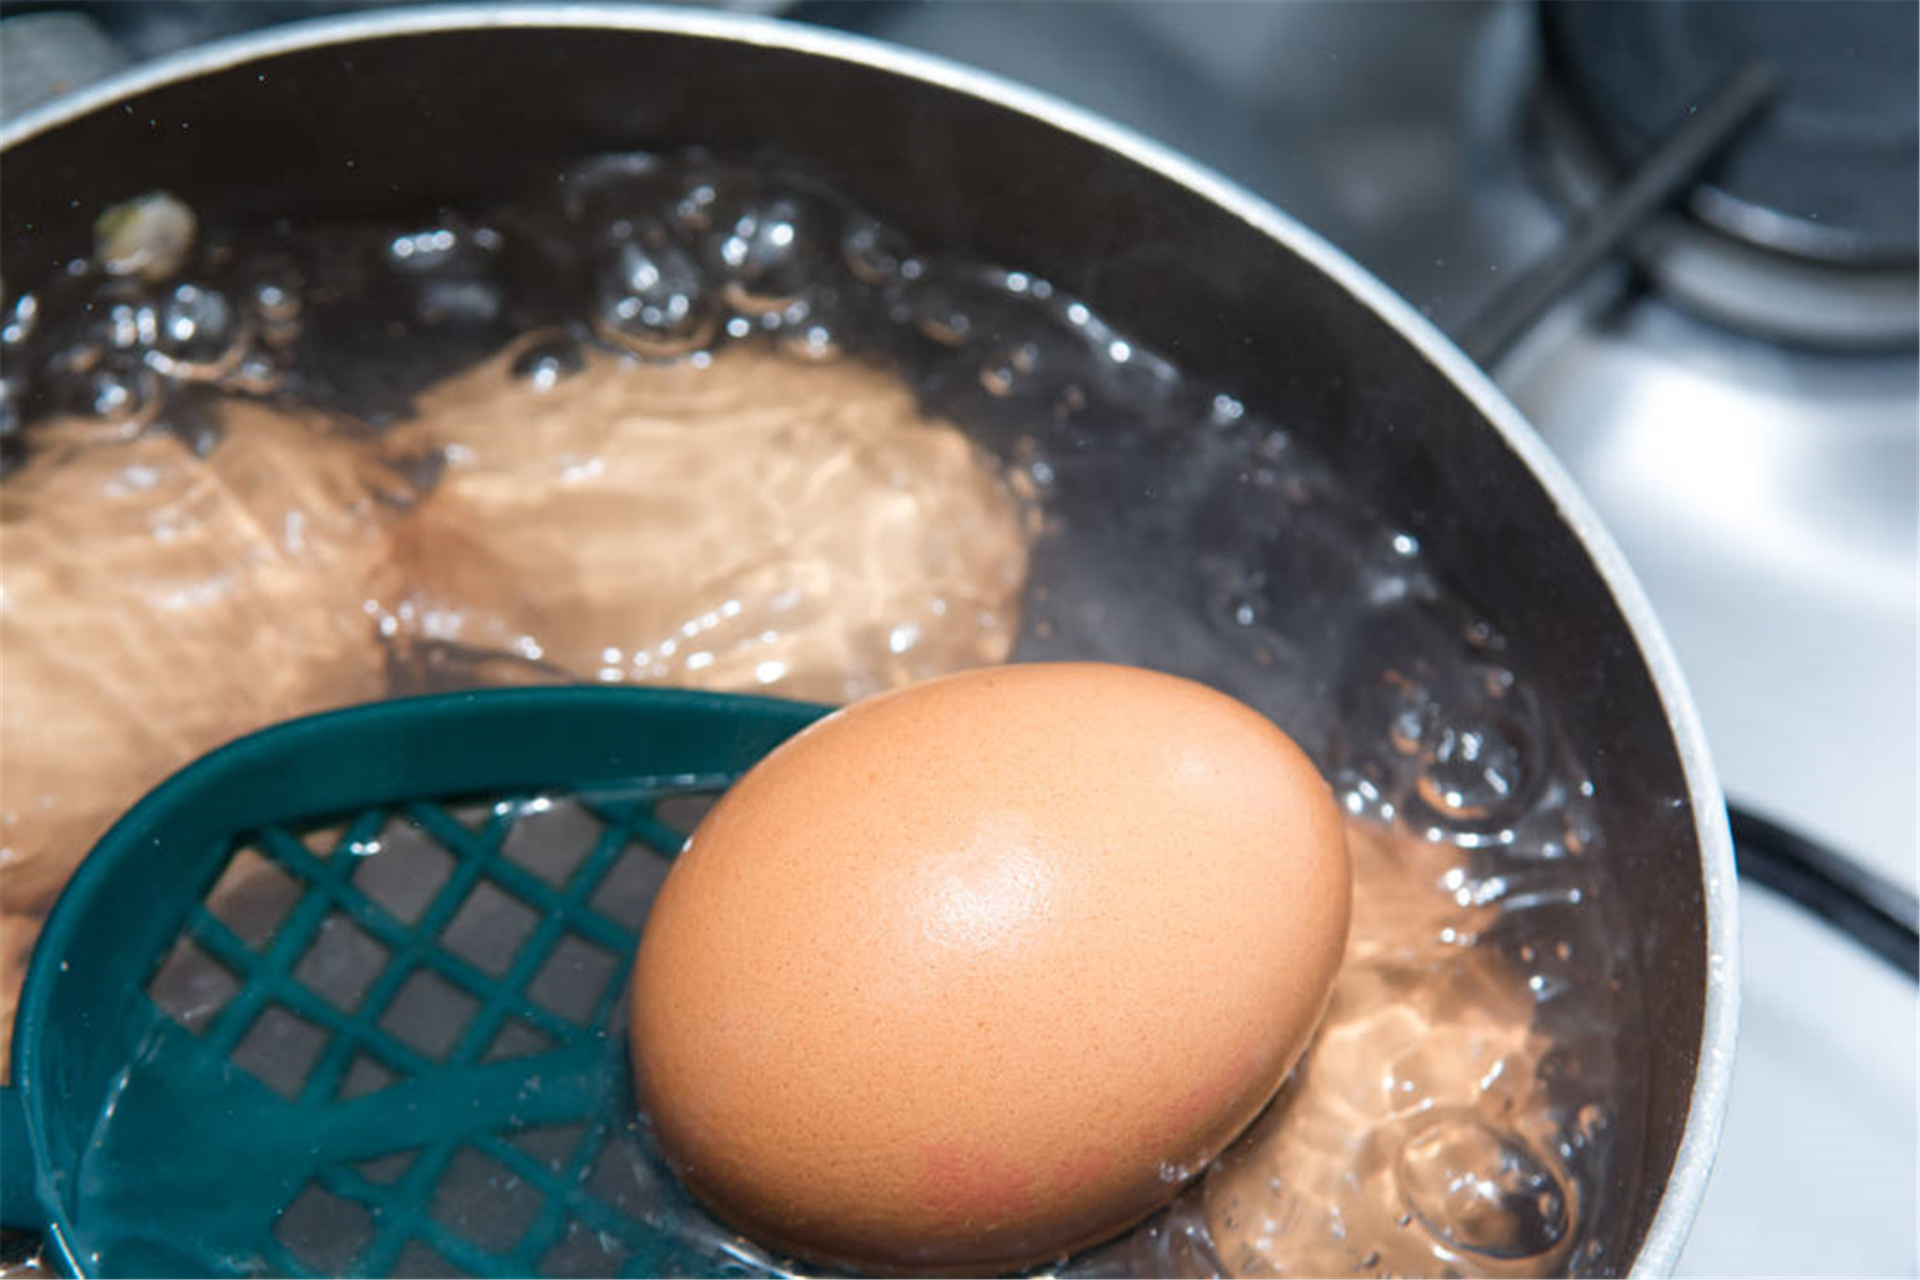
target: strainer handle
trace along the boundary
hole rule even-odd
[[[0,1227],[39,1231],[45,1228],[46,1220],[38,1198],[32,1145],[29,1138],[24,1098],[19,1090],[10,1086],[0,1086]]]

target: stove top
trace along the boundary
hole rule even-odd
[[[1789,208],[1765,276],[1726,288],[1727,261],[1683,251],[1724,235],[1770,179],[1734,163],[1694,199],[1695,220],[1671,219],[1550,313],[1494,372],[1592,499],[1640,577],[1685,669],[1730,797],[1819,837],[1910,888],[1916,867],[1916,524],[1920,517],[1920,372],[1914,330],[1912,163],[1908,152],[1893,209],[1866,210],[1879,188],[1846,191],[1853,234]],[[1654,6],[1573,5],[1548,17],[1521,0],[1246,3],[810,3],[791,15],[939,53],[1054,92],[1173,146],[1266,197],[1340,246],[1450,332],[1460,332],[1516,275],[1555,249],[1595,166],[1553,141],[1573,100],[1608,94],[1565,73],[1566,43],[1620,9],[1658,27]],[[1916,1228],[1916,1002],[1913,988],[1846,941],[1761,889],[1742,889],[1744,990],[1739,1065],[1718,1166],[1680,1270],[1683,1275],[1920,1273]],[[185,5],[152,1],[142,5],[12,5],[90,10],[132,56],[149,56],[233,30],[358,4]],[[1727,23],[1717,41],[1831,28],[1820,0],[1777,0],[1679,20]],[[1878,80],[1856,86],[1844,71],[1825,88],[1915,102],[1911,38],[1903,59],[1869,48]],[[1834,122],[1799,118],[1768,125],[1798,147]],[[1612,144],[1629,150],[1648,125],[1633,114],[1614,118]],[[1678,56],[1698,33],[1660,29],[1661,57]],[[1913,116],[1895,114],[1890,128],[1911,140]],[[1884,146],[1854,129],[1846,146]],[[1857,290],[1834,291],[1836,266]]]

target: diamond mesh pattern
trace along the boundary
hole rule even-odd
[[[655,813],[715,787],[682,778],[670,789],[608,797],[502,797],[478,809],[471,799],[367,811],[303,829],[266,828],[240,841],[230,862],[264,862],[299,887],[290,907],[276,900],[270,928],[250,928],[211,894],[188,915],[182,942],[238,979],[238,990],[213,1008],[195,1004],[190,1019],[159,998],[166,984],[158,973],[148,990],[175,1021],[193,1028],[207,1045],[304,1109],[363,1106],[365,1099],[451,1071],[483,1068],[520,1072],[535,1090],[542,1057],[606,1045],[619,1010],[647,899],[685,835]],[[590,1242],[605,1262],[649,1270],[662,1260],[656,1204],[684,1195],[663,1172],[627,1108],[609,1104],[556,1127],[554,1120],[395,1146],[391,1153],[326,1166],[284,1209],[260,1261],[271,1272],[391,1274],[427,1259],[473,1274],[532,1274]],[[262,1019],[293,1020],[318,1034],[298,1067],[249,1062]],[[405,883],[355,874],[402,837],[421,868]],[[315,986],[322,934],[347,966],[351,998]],[[477,949],[472,902],[488,905],[515,935],[491,950]],[[306,1225],[362,1218],[347,1249],[335,1229],[316,1236]]]

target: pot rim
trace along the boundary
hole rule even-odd
[[[1687,1118],[1660,1201],[1631,1265],[1632,1276],[1665,1275],[1674,1268],[1705,1193],[1731,1087],[1739,1004],[1737,883],[1725,803],[1698,715],[1676,657],[1623,553],[1545,442],[1491,379],[1425,316],[1329,240],[1233,181],[1134,130],[1024,84],[940,57],[858,36],[767,17],[643,4],[599,3],[437,4],[308,20],[221,40],[135,66],[30,110],[0,129],[0,152],[128,97],[267,57],[377,38],[480,29],[614,29],[672,34],[795,52],[860,65],[938,86],[1010,109],[1123,156],[1210,201],[1295,253],[1348,291],[1442,372],[1527,466],[1592,559],[1638,645],[1667,717],[1686,782],[1699,846],[1705,916],[1707,981],[1697,1063]]]

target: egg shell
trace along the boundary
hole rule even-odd
[[[1035,664],[968,671],[869,699],[828,717],[776,750],[738,782],[703,820],[666,879],[641,942],[634,978],[631,1038],[640,1101],[681,1180],[722,1217],[772,1248],[869,1271],[988,1273],[1052,1259],[1121,1231],[1163,1204],[1262,1110],[1304,1049],[1323,1010],[1349,934],[1351,872],[1338,809],[1308,757],[1270,721],[1228,696],[1172,675],[1105,664]]]

